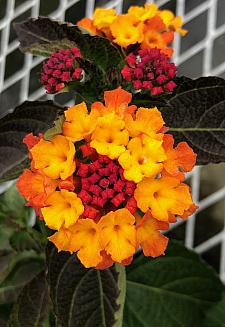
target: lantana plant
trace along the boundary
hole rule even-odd
[[[118,326],[176,326],[172,318],[163,317],[162,298],[169,304],[180,300],[182,308],[177,307],[179,318],[173,319],[183,326],[204,326],[208,307],[219,301],[224,288],[212,271],[193,254],[175,242],[168,246],[168,229],[180,219],[187,220],[199,207],[193,201],[190,187],[185,180],[185,174],[191,171],[196,164],[205,164],[224,161],[224,133],[221,104],[225,102],[225,82],[221,78],[209,77],[193,80],[187,77],[178,77],[176,64],[172,61],[174,33],[186,34],[181,17],[175,17],[171,11],[159,9],[154,3],[129,8],[128,13],[118,15],[114,9],[96,8],[92,19],[84,18],[75,25],[43,18],[31,19],[14,25],[23,51],[46,57],[40,72],[40,82],[48,94],[70,92],[74,105],[63,108],[51,101],[26,102],[0,120],[1,131],[5,136],[2,142],[6,153],[0,176],[2,181],[18,177],[17,184],[18,192],[27,200],[26,205],[33,208],[37,217],[35,226],[41,226],[42,242],[46,251],[46,268],[22,292],[11,317],[12,326]],[[26,291],[30,297],[36,289],[41,314],[34,315],[35,325],[25,319],[21,312]],[[192,278],[189,284],[178,284],[181,278]],[[127,282],[123,266],[127,266]]]

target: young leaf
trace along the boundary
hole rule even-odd
[[[29,52],[37,55],[48,56],[55,51],[64,48],[78,47],[85,59],[90,61],[103,70],[106,71],[115,67],[121,62],[122,58],[119,48],[113,45],[108,39],[98,36],[91,36],[88,34],[83,34],[81,30],[77,26],[52,20],[50,18],[40,17],[37,19],[29,19],[23,22],[14,24],[14,27],[18,36],[21,45],[20,49],[24,52]]]
[[[0,182],[16,178],[21,173],[21,169],[24,169],[24,166],[27,161],[27,150],[22,141],[26,134],[32,132],[36,135],[47,130],[51,126],[58,114],[62,109],[51,101],[40,101],[30,102],[26,101],[15,109],[13,113],[8,114],[0,119]]]
[[[170,132],[174,135],[177,142],[183,141],[187,141],[193,149],[198,155],[197,160],[198,164],[203,164],[225,162],[225,80],[217,77],[204,77],[194,80],[183,78],[184,82],[179,85],[172,96],[165,97],[156,103],[152,102],[151,99],[137,99],[133,102],[149,107],[155,104],[158,106],[168,127],[170,127]]]
[[[215,272],[200,259],[198,255],[191,251],[187,250],[184,246],[177,242],[170,242],[165,257],[160,257],[152,260],[141,255],[133,263],[127,270],[127,290],[124,317],[124,327],[144,327],[159,326],[174,327],[183,326],[188,327],[197,326],[201,326],[206,314],[207,310],[220,300],[224,287]]]
[[[14,307],[11,317],[9,327],[44,327],[45,320],[48,310],[48,305],[49,299],[48,292],[48,288],[45,276],[45,272],[43,271],[33,279],[24,288],[18,299],[18,300]]]
[[[75,255],[64,252],[58,254],[56,249],[49,246],[47,259],[48,265],[48,277],[50,288],[50,295],[52,300],[59,325],[63,327],[100,327],[122,327],[123,305],[125,297],[125,276],[124,267],[117,265],[105,270],[87,269],[83,267]]]
[[[64,115],[62,115],[54,122],[54,126],[46,131],[44,134],[44,139],[47,140],[51,140],[55,135],[63,133],[62,132],[62,126],[65,120],[65,119]]]

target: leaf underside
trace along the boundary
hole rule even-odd
[[[60,253],[53,247],[49,247],[47,251],[48,273],[48,279],[50,287],[50,295],[53,302],[56,316],[61,327],[122,327],[122,323],[123,305],[125,293],[123,289],[125,283],[123,276],[121,281],[121,277],[124,273],[124,267],[120,266],[115,266],[105,270],[87,269],[83,267],[75,255],[71,255],[65,252]]]

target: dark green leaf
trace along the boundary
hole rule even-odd
[[[7,115],[0,120],[0,182],[18,177],[21,172],[21,168],[24,168],[27,158],[27,151],[26,146],[21,142],[26,134],[32,132],[36,135],[47,130],[56,118],[61,108],[51,101],[36,101],[34,102],[24,102],[23,104],[16,108],[14,112]]]
[[[215,272],[201,260],[197,254],[186,249],[179,242],[170,242],[168,249],[165,256],[150,260],[141,254],[127,270],[127,290],[124,317],[124,327],[149,327],[153,326],[168,327],[176,327],[180,326],[191,327],[200,327],[208,309],[218,301],[220,300],[224,287]]]
[[[78,46],[84,58],[90,61],[103,70],[106,71],[115,67],[121,62],[122,58],[121,54],[118,48],[112,44],[108,39],[98,36],[91,36],[88,34],[84,34],[78,27],[73,25],[55,21],[44,17],[40,17],[37,19],[30,19],[20,23],[16,23],[14,26],[21,44],[21,51],[30,52],[36,55],[43,55],[48,56],[55,51],[64,48],[68,48]]]
[[[225,293],[224,291],[221,301],[214,305],[207,313],[205,321],[202,326],[203,327],[225,327]]]
[[[48,291],[48,287],[45,276],[45,272],[42,272],[33,279],[25,286],[20,295],[17,302],[14,307],[12,315],[10,320],[9,327],[45,327],[45,319],[48,312],[48,304],[49,300]]]
[[[124,266],[116,265],[111,268],[101,271],[94,269],[87,269],[82,266],[75,255],[71,255],[65,252],[58,254],[56,248],[48,248],[48,277],[50,288],[50,295],[54,305],[55,311],[58,321],[59,327],[122,327],[123,306],[125,294],[125,283]]]

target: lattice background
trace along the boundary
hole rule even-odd
[[[129,5],[142,4],[146,1],[130,0],[53,0],[0,0],[0,116],[20,103],[28,99],[33,100],[46,98],[44,90],[40,88],[39,79],[39,74],[42,58],[36,57],[29,54],[22,55],[18,48],[19,44],[12,27],[13,22],[20,21],[32,16],[44,15],[74,23],[85,15],[91,16],[95,6],[115,7],[120,12],[126,10]],[[185,27],[190,33],[184,38],[176,37],[174,43],[174,60],[179,67],[179,74],[184,74],[191,77],[214,75],[225,77],[225,0],[154,0],[158,5],[172,10],[184,17]],[[169,234],[184,241],[186,245],[198,252],[218,270],[223,280],[225,280],[225,225],[224,221],[225,213],[224,199],[225,195],[225,181],[224,172],[225,165],[211,165],[207,167],[197,167],[189,176],[192,187],[194,201],[199,204],[199,211],[186,222],[179,221],[174,225]],[[58,95],[54,99],[61,103],[68,102],[70,96]],[[5,188],[1,185],[0,192]],[[46,97],[51,99],[52,95]]]

